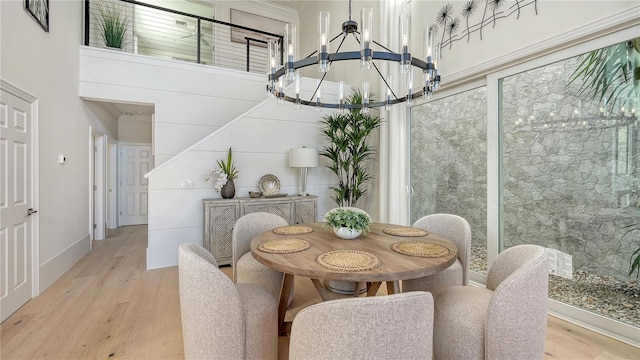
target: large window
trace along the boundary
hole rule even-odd
[[[412,191],[410,215],[411,224],[423,216],[435,213],[448,213],[460,215],[468,221],[472,230],[472,270],[486,274],[486,221],[486,160],[487,156],[486,147],[487,110],[486,87],[483,86],[419,106],[412,108],[410,132],[411,184]]]
[[[632,80],[625,82],[624,67],[640,59],[640,54],[629,40],[610,47],[513,75],[501,79],[500,110],[499,114],[502,139],[502,191],[503,197],[502,220],[503,226],[502,249],[525,243],[537,244],[559,251],[552,253],[550,282],[550,298],[563,302],[639,327],[640,287],[628,276],[631,253],[640,246],[640,225],[639,190],[636,184],[640,178],[640,129],[635,111],[639,94]],[[601,74],[586,75],[591,68],[600,70]],[[633,77],[633,68],[626,68],[626,74]]]
[[[634,275],[629,275],[632,253],[640,247],[640,124],[636,115],[640,104],[640,41],[621,41],[631,30],[610,35],[616,44],[578,56],[576,50],[568,49],[488,76],[487,85],[412,107],[409,131],[410,147],[411,222],[425,215],[442,212],[458,214],[468,220],[472,229],[472,279],[483,282],[488,263],[503,249],[520,244],[536,244],[549,248],[551,253],[549,288],[550,310],[637,342],[640,323],[640,284]],[[584,70],[587,63],[597,71]],[[597,74],[585,78],[584,73]]]

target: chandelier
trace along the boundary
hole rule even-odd
[[[281,103],[288,102],[294,103],[298,108],[302,105],[313,106],[319,111],[323,108],[344,109],[359,109],[366,113],[371,108],[384,107],[388,111],[392,105],[405,102],[409,106],[419,97],[428,97],[439,88],[440,80],[438,64],[440,44],[434,45],[436,34],[435,25],[424,29],[424,61],[412,56],[410,52],[410,18],[408,14],[400,15],[400,52],[394,52],[373,39],[373,10],[369,8],[362,8],[360,14],[361,31],[358,30],[358,22],[351,20],[351,0],[349,0],[349,19],[342,24],[342,32],[328,41],[329,37],[330,14],[321,10],[318,17],[318,49],[305,58],[297,61],[295,59],[296,47],[296,26],[286,23],[284,39],[282,45],[273,40],[268,41],[267,82],[267,93]],[[321,96],[321,85],[333,62],[360,60],[360,68],[364,70],[374,68],[386,87],[386,97],[380,101],[370,101],[369,81],[363,81],[361,92],[362,100],[360,104],[346,104],[344,98],[344,81],[340,81],[338,99],[336,103],[324,102]],[[399,63],[401,76],[405,76],[406,92],[399,96],[392,90],[390,77],[384,77],[374,60]],[[316,88],[309,100],[300,99],[300,76],[298,70],[315,64],[322,75],[317,81]],[[342,45],[349,36],[353,36],[360,46],[360,50],[350,51],[341,51]],[[414,67],[422,71],[422,88],[418,91],[413,91]],[[285,85],[293,82],[293,95],[285,94]],[[336,52],[330,53],[331,43],[341,38]],[[277,67],[280,54],[284,57],[281,68]],[[376,50],[371,46],[376,45]]]

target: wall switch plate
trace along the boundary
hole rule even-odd
[[[180,187],[183,189],[190,189],[194,188],[194,181],[192,180],[182,180],[180,184]]]

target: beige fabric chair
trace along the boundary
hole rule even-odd
[[[457,258],[456,262],[446,269],[435,274],[425,277],[416,279],[406,280],[402,282],[402,292],[415,291],[426,291],[431,292],[435,298],[439,291],[451,286],[457,286],[468,285],[469,277],[469,271],[471,252],[471,230],[470,226],[466,220],[458,215],[448,214],[431,214],[423,217],[414,222],[413,227],[420,228],[432,233],[440,235],[454,242],[457,248]]]
[[[547,314],[548,280],[547,249],[536,245],[519,245],[510,248],[499,254],[489,269],[486,288],[467,286],[450,287],[442,291],[435,297],[434,344],[434,359],[488,359],[495,360],[543,359]]]
[[[250,244],[252,239],[260,233],[271,230],[277,227],[288,226],[288,222],[283,218],[274,214],[263,212],[257,212],[244,215],[237,220],[232,231],[232,255],[233,277],[235,283],[250,283],[262,286],[271,292],[277,300],[279,298],[284,274],[268,267],[258,262],[250,252]],[[293,298],[293,285],[288,302],[290,303]]]
[[[214,257],[200,245],[192,243],[183,243],[179,249],[179,283],[180,303],[185,359],[278,359],[277,301],[265,288],[252,284],[234,284],[218,267]]]
[[[307,307],[299,312],[293,321],[290,337],[289,360],[303,359],[402,359],[432,359],[433,299],[431,294],[423,291],[385,296],[350,298],[328,301]]]

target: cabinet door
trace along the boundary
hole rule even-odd
[[[232,234],[233,228],[239,213],[239,207],[238,203],[226,204],[205,203],[205,228],[203,245],[216,259],[219,265],[231,264],[232,260]]]
[[[292,203],[289,201],[274,201],[270,201],[260,202],[257,201],[253,202],[248,202],[243,204],[242,215],[256,212],[266,212],[278,215],[284,218],[288,222],[290,223],[292,219]]]
[[[293,224],[317,222],[317,204],[316,200],[310,200],[308,201],[304,200],[295,201],[294,218]]]

